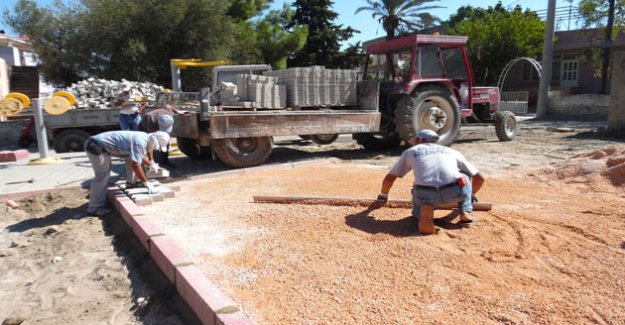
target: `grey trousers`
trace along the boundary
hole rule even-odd
[[[110,176],[111,166],[111,155],[107,153],[104,153],[100,155],[95,155],[89,152],[86,152],[94,171],[95,176],[92,181],[90,187],[90,197],[88,207],[89,210],[95,210],[106,205],[106,193]],[[132,166],[132,160],[128,157],[123,157],[125,161],[125,165],[127,177],[127,182],[135,183],[137,179],[136,175]]]

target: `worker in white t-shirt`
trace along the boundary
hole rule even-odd
[[[483,185],[484,179],[476,167],[472,164],[459,152],[448,147],[436,144],[439,138],[436,132],[427,129],[419,131],[409,142],[413,146],[403,152],[400,159],[390,170],[383,180],[381,192],[378,196],[377,201],[385,203],[388,199],[388,194],[396,179],[405,175],[412,169],[415,179],[412,191],[413,217],[418,220],[421,205],[427,204],[434,205],[453,203],[458,203],[460,214],[460,223],[464,225],[474,223],[476,219],[471,215],[472,209],[472,203],[475,199],[475,194]]]
[[[120,119],[120,128],[124,131],[138,131],[141,119],[140,113],[147,107],[148,102],[143,102],[137,101],[133,93],[133,90],[131,86],[126,86],[123,90],[117,101],[113,105],[113,107],[121,109],[119,117]]]

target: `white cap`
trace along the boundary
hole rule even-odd
[[[161,131],[157,131],[149,134],[148,139],[148,149],[151,150],[159,150],[165,152],[167,149],[167,145],[169,144],[170,138],[169,134],[165,132]]]
[[[424,140],[426,142],[437,142],[439,139],[439,135],[435,132],[431,130],[427,129],[423,129],[418,132],[415,136],[415,138],[420,138]]]

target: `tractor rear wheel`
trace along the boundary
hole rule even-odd
[[[449,145],[454,142],[458,135],[460,130],[460,116],[458,104],[451,94],[448,89],[438,86],[427,86],[416,90],[412,95],[406,95],[398,101],[395,113],[395,120],[396,130],[400,138],[406,142],[412,138],[419,130],[425,129],[429,129],[438,133],[440,137],[438,143],[442,145]]]
[[[517,126],[516,119],[513,113],[508,111],[501,111],[495,113],[495,127],[497,136],[500,141],[511,141],[516,136]]]
[[[239,138],[217,139],[212,140],[213,147],[218,158],[224,163],[230,166],[239,168],[244,167],[249,167],[262,164],[270,155],[272,150],[272,141],[271,137],[253,137],[249,138]]]
[[[178,137],[176,139],[179,150],[188,157],[194,159],[207,158],[211,155],[210,147],[206,146],[200,146],[198,140],[191,138],[186,138]]]

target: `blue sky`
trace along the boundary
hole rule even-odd
[[[333,10],[339,14],[339,16],[335,23],[351,27],[362,32],[355,35],[348,43],[354,43],[358,41],[363,41],[379,37],[384,36],[384,31],[376,20],[372,19],[370,12],[365,11],[358,14],[354,15],[355,10],[359,7],[367,5],[364,0],[334,0],[334,5]],[[484,0],[478,1],[456,0],[449,0],[431,3],[435,5],[445,6],[447,8],[432,10],[431,13],[443,20],[448,19],[451,14],[455,13],[458,8],[464,5],[469,5],[483,7],[494,6],[499,0]],[[501,0],[505,6],[514,6],[518,4],[525,8],[538,11],[546,11],[547,5],[547,0]],[[12,9],[17,0],[0,0],[0,10]],[[293,1],[283,0],[273,0],[272,9],[280,9],[284,3],[291,4]],[[49,6],[54,0],[39,0],[38,3],[43,6]],[[556,7],[565,7],[570,4],[565,0],[559,0]],[[13,34],[9,27],[0,22],[0,28],[5,29],[7,33]],[[573,0],[573,6],[577,4],[578,0]]]

